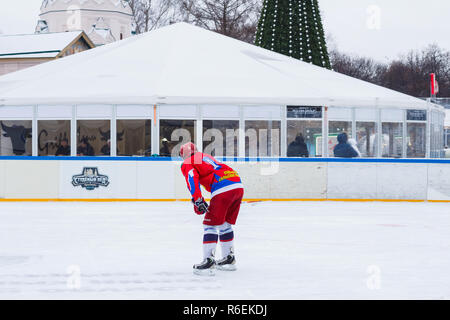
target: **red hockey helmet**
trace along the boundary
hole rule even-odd
[[[186,159],[196,153],[198,150],[196,146],[196,145],[191,142],[184,144],[181,148],[179,154],[183,159]]]

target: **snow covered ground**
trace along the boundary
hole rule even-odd
[[[281,202],[249,203],[243,205],[235,231],[238,271],[234,273],[219,273],[214,277],[199,277],[192,274],[192,265],[201,261],[202,219],[194,214],[189,203],[0,203],[0,299],[34,298],[44,299],[265,299],[450,299],[450,204],[422,203]]]

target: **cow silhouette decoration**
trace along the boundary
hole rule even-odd
[[[14,125],[10,127],[6,126],[3,122],[0,122],[2,130],[4,131],[3,136],[6,137],[10,137],[13,149],[13,154],[20,156],[25,153],[25,146],[27,138],[31,138],[32,128],[26,128],[20,124],[20,126]]]
[[[102,135],[101,141],[106,141],[110,140],[111,131],[109,130],[105,132],[103,132],[100,128],[99,130],[101,137]],[[121,141],[123,140],[123,136],[125,132],[125,130],[121,131],[123,132],[117,134],[117,141]]]

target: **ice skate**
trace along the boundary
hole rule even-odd
[[[202,263],[194,265],[193,267],[193,271],[195,275],[206,276],[214,276],[215,274],[215,265],[216,265],[215,261],[213,257],[210,257],[205,259]]]
[[[226,257],[216,262],[216,267],[218,270],[225,271],[235,271],[237,270],[236,265],[236,260],[234,254],[231,254]]]

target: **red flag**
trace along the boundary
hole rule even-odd
[[[431,95],[434,96],[439,92],[439,86],[436,78],[435,73],[432,73],[431,76]]]

